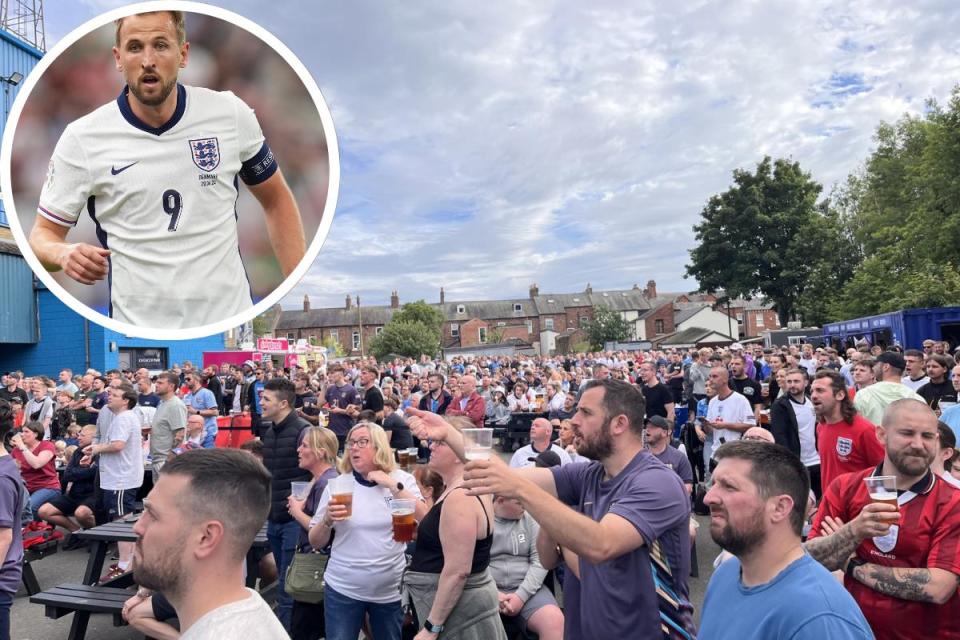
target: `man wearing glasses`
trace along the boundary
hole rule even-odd
[[[202,386],[200,374],[193,370],[185,375],[185,383],[190,391],[184,396],[183,401],[187,408],[188,415],[197,414],[204,418],[204,435],[203,448],[214,448],[218,429],[216,419],[219,412],[218,404],[213,393]]]

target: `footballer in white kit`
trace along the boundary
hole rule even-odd
[[[102,250],[86,245],[90,261],[106,260],[98,275],[83,271],[83,257],[77,258],[79,266],[71,270],[66,262],[48,252],[45,261],[31,233],[31,242],[44,264],[65,269],[70,276],[88,285],[105,275],[110,289],[110,317],[141,327],[172,329],[205,325],[231,317],[253,306],[250,286],[239,251],[236,207],[241,179],[265,208],[272,244],[286,276],[306,250],[298,210],[252,110],[234,94],[176,83],[177,69],[185,65],[189,45],[181,41],[178,60],[175,25],[162,12],[128,17],[122,45],[118,24],[117,64],[128,83],[118,98],[68,125],[56,146],[39,200],[37,222],[62,241],[83,214],[92,218]],[[280,206],[279,221],[289,226],[296,245],[291,253],[283,246],[286,227],[271,228],[271,214]],[[154,116],[149,124],[138,113]]]

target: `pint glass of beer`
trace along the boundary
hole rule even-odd
[[[465,453],[466,460],[486,460],[490,458],[493,439],[493,428],[474,428],[472,429],[463,429],[461,432],[463,436]]]
[[[884,503],[899,508],[897,500],[898,496],[895,476],[873,476],[864,478],[871,501],[877,503]]]
[[[393,528],[393,538],[396,542],[407,543],[413,540],[414,533],[416,526],[414,515],[415,500],[411,499],[391,499],[390,504]]]
[[[329,481],[329,485],[331,489],[331,501],[337,504],[341,504],[345,506],[347,510],[346,517],[349,518],[352,514],[352,504],[355,481],[352,474],[343,474]]]

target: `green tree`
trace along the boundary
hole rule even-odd
[[[328,357],[342,357],[346,355],[346,352],[342,345],[330,335],[328,335],[323,339],[321,344],[326,348]]]
[[[724,192],[711,197],[701,213],[701,222],[693,227],[698,245],[690,253],[690,263],[686,268],[686,276],[696,278],[701,291],[714,292],[721,289],[730,297],[754,297],[759,294],[774,302],[782,324],[792,316],[811,276],[813,262],[811,252],[817,249],[806,240],[824,220],[815,206],[822,187],[794,161],[764,157],[753,173],[738,169],[733,172],[734,185]]]
[[[380,360],[392,355],[418,358],[422,355],[434,356],[437,352],[439,347],[439,331],[434,331],[423,323],[418,321],[398,320],[394,317],[384,328],[383,332],[372,340],[369,347],[370,353]]]
[[[603,305],[594,306],[593,318],[585,320],[582,324],[582,328],[586,333],[594,349],[601,349],[605,342],[625,340],[629,334],[629,326],[620,313]]]
[[[931,100],[923,116],[906,115],[895,123],[880,123],[875,134],[876,147],[861,170],[848,178],[845,196],[849,202],[851,230],[856,241],[862,248],[864,258],[852,277],[830,305],[832,315],[839,319],[879,313],[912,307],[955,305],[960,303],[960,262],[956,248],[960,245],[960,88],[955,88],[945,106]]]
[[[443,316],[441,312],[421,299],[404,305],[394,314],[382,333],[371,341],[370,352],[379,359],[392,355],[399,355],[417,358],[422,355],[435,355],[439,349]]]
[[[441,312],[435,307],[426,303],[423,299],[404,304],[391,318],[391,322],[419,322],[432,331],[436,332],[438,341],[441,334],[441,330],[444,318]]]

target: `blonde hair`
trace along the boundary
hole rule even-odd
[[[314,426],[304,429],[301,442],[311,450],[316,456],[324,459],[335,468],[338,468],[340,462],[337,456],[339,444],[336,435],[329,429],[324,427]]]
[[[388,474],[397,468],[389,442],[386,433],[382,427],[372,422],[362,421],[353,426],[347,434],[345,441],[345,454],[340,463],[340,473],[351,473],[353,469],[348,452],[349,442],[354,432],[362,428],[367,429],[370,435],[371,445],[375,448],[374,463],[377,468]]]
[[[171,15],[177,37],[178,44],[182,47],[186,42],[186,38],[184,12],[176,10],[170,10],[166,11],[162,11],[146,12],[132,15],[148,15],[165,12]],[[125,18],[120,18],[115,21],[116,27],[116,45],[119,49],[121,42],[120,33]]]

